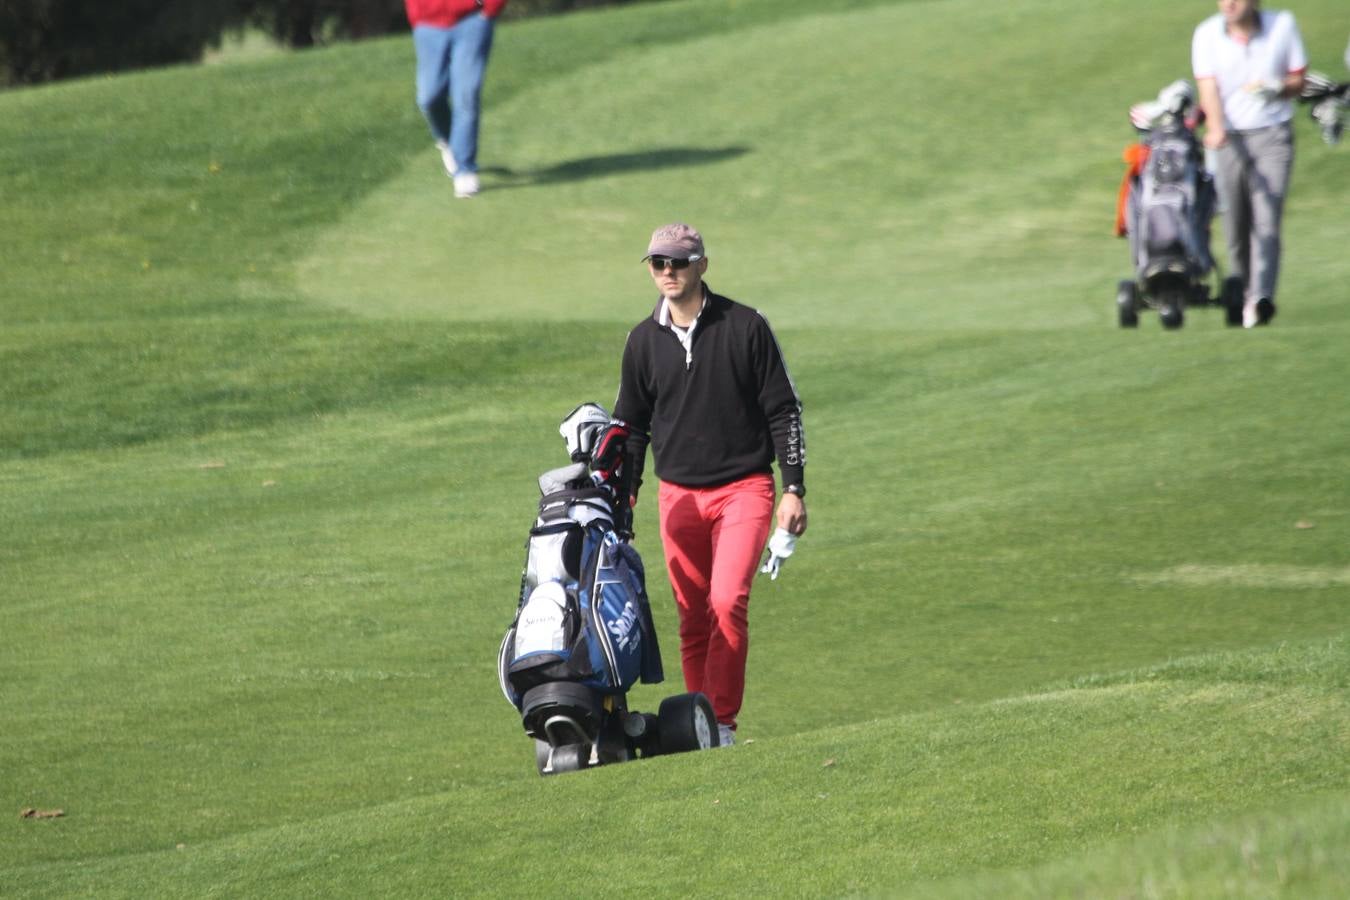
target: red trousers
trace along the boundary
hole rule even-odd
[[[662,481],[659,493],[660,529],[669,575],[678,609],[682,667],[687,692],[700,691],[708,695],[719,723],[734,728],[743,698],[748,647],[748,608],[750,589],[773,522],[775,491],[771,475],[760,474],[712,488],[685,487]]]

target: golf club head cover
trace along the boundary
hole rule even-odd
[[[1180,79],[1168,85],[1159,92],[1157,99],[1158,104],[1167,112],[1179,117],[1195,102],[1195,92],[1190,82],[1184,79]]]
[[[601,431],[596,439],[590,455],[590,467],[593,473],[600,474],[606,483],[612,482],[621,472],[625,458],[626,444],[630,435],[628,427],[623,421],[614,419]]]
[[[1166,111],[1165,107],[1157,101],[1146,101],[1132,105],[1129,112],[1131,123],[1138,131],[1146,132],[1152,128]]]
[[[632,514],[630,498],[631,478],[627,447],[630,431],[624,421],[613,419],[597,437],[590,459],[591,478],[597,485],[605,487],[610,493],[615,515],[615,528],[627,541],[632,539]]]
[[[775,529],[770,537],[767,548],[769,556],[760,570],[762,574],[769,574],[772,580],[776,580],[782,567],[783,562],[794,553],[797,536],[780,527]]]
[[[583,403],[577,407],[560,423],[559,432],[566,444],[572,462],[585,462],[589,460],[596,445],[598,437],[610,422],[610,416],[604,408],[595,403]]]
[[[1311,117],[1321,128],[1324,142],[1331,145],[1338,143],[1344,128],[1347,106],[1346,101],[1334,96],[1329,96],[1311,106],[1310,113]]]
[[[1304,85],[1299,98],[1303,100],[1319,99],[1335,92],[1338,86],[1328,77],[1319,71],[1309,70],[1305,75]]]

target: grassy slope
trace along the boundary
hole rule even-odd
[[[1000,873],[954,879],[940,892],[1009,885],[1035,896],[1037,885],[1125,894],[1158,867],[1178,894],[1222,896],[1232,880],[1251,888],[1344,889],[1350,876],[1338,855],[1344,836],[1346,729],[1350,660],[1344,641],[1296,650],[1227,656],[1137,673],[1135,677],[949,711],[902,716],[745,745],[729,751],[636,764],[548,781],[518,778],[257,830],[201,846],[164,847],[136,857],[24,867],[25,883],[118,895],[136,885],[202,884],[227,894],[347,892],[357,878],[363,892],[521,896],[564,869],[579,883],[605,883],[616,877],[613,853],[623,847],[622,889],[644,895],[685,896],[718,885],[718,893],[821,895],[877,891],[978,870]],[[1247,821],[1149,837],[1141,843],[1134,837],[1154,823],[1271,806],[1264,821],[1293,833],[1259,847],[1249,845]],[[1086,858],[1091,868],[1067,863],[1017,874],[1029,862]],[[1177,867],[1198,852],[1206,865]],[[1243,860],[1239,865],[1208,862],[1231,855]]]
[[[492,862],[535,878],[578,819],[602,836],[620,791],[663,802],[636,805],[635,877],[678,886],[691,876],[669,851],[746,837],[733,853],[698,858],[704,871],[744,886],[781,871],[787,891],[835,892],[948,875],[958,893],[973,870],[1067,858],[1068,872],[1031,870],[1072,886],[1079,852],[1116,834],[1083,810],[1065,831],[1044,801],[991,818],[974,793],[931,832],[909,833],[887,817],[913,794],[937,796],[966,773],[993,793],[1043,798],[996,743],[1010,723],[1024,729],[1023,760],[1073,736],[1089,764],[1066,771],[1061,787],[1087,793],[1130,834],[1266,806],[1314,830],[1311,846],[1336,846],[1346,715],[1319,672],[1344,672],[1343,651],[1311,655],[1310,678],[1259,690],[1210,675],[1164,690],[1111,687],[1006,707],[981,704],[1077,675],[1147,665],[1180,655],[1334,636],[1346,628],[1346,411],[1336,398],[1347,329],[1334,287],[1350,276],[1334,242],[1346,172],[1305,126],[1290,220],[1289,303],[1277,330],[1234,336],[1200,313],[1181,335],[1115,333],[1108,300],[1124,249],[1105,238],[1125,105],[1176,74],[1157,53],[1106,73],[1086,47],[1110,34],[1182,48],[1191,14],[1159,7],[1146,29],[1124,3],[1088,13],[1049,1],[985,21],[955,0],[796,20],[814,3],[673,3],[503,28],[494,65],[488,143],[495,161],[482,202],[451,205],[408,98],[406,45],[389,42],[219,69],[145,75],[0,96],[0,112],[21,126],[0,136],[0,226],[11,239],[2,278],[0,541],[0,709],[0,794],[17,806],[67,806],[66,820],[6,825],[0,868],[63,892],[83,884],[167,894],[186,877],[202,889],[487,889]],[[655,220],[679,214],[717,235],[719,285],[764,305],[782,333],[809,408],[815,531],[783,581],[760,587],[746,735],[759,740],[719,761],[674,760],[543,787],[529,777],[529,749],[492,686],[491,656],[513,587],[533,474],[556,453],[546,423],[584,396],[607,400],[617,342],[647,301],[630,245]],[[972,108],[930,95],[909,70],[958,20],[982,57],[952,76],[989,89],[990,72],[1029,71]],[[691,49],[711,113],[699,129],[662,131],[638,75],[667,70]],[[1213,774],[1187,770],[1149,803],[1101,774],[1116,736],[1141,729],[1141,776],[1172,783],[1167,755],[1214,743]],[[822,840],[797,834],[820,810],[788,788],[824,756],[863,760]],[[745,818],[701,829],[679,802],[691,781],[759,793]],[[950,734],[982,752],[890,779],[891,747],[921,753],[912,732]],[[1055,18],[1071,51],[1048,61],[1016,38]],[[555,791],[567,812],[534,843],[532,805]],[[1331,5],[1298,10],[1317,60]],[[1166,836],[1104,851],[1167,860]],[[650,503],[640,508],[640,547],[658,561]],[[961,847],[980,847],[1008,832],[1005,856],[992,860]],[[1002,168],[1048,134],[1063,145]],[[1274,768],[1253,773],[1242,751],[1255,745]],[[819,85],[783,68],[784,59],[829,76]],[[782,233],[802,240],[788,260],[773,251]],[[1343,885],[1343,870],[1314,865],[1312,877]],[[1214,701],[1192,735],[1196,693]],[[693,201],[674,208],[671,186],[688,186]],[[545,851],[537,864],[520,864],[521,845]],[[1283,733],[1261,730],[1273,705]],[[874,830],[859,842],[850,815]]]

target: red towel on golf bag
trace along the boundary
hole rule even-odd
[[[1127,146],[1123,153],[1123,158],[1126,164],[1126,170],[1119,189],[1116,211],[1115,236],[1120,237],[1127,235],[1127,207],[1129,194],[1135,182],[1142,173],[1150,154],[1150,148],[1141,142]]]

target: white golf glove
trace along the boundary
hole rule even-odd
[[[1270,102],[1279,98],[1284,88],[1283,82],[1275,79],[1266,79],[1268,80],[1255,81],[1247,85],[1245,90],[1265,102]]]
[[[783,562],[794,553],[797,536],[782,528],[776,528],[769,540],[768,545],[769,557],[760,570],[761,573],[769,574],[772,580],[776,580]]]

